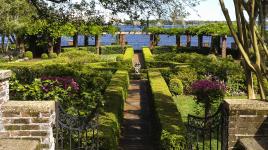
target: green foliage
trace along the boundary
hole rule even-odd
[[[147,28],[143,31],[148,32],[149,32],[153,34],[164,34],[173,35],[184,34],[185,30],[184,28],[166,28],[154,27],[150,27],[148,28]]]
[[[132,68],[133,64],[132,66],[132,61],[134,54],[134,49],[132,48],[127,48],[123,57],[123,62],[121,63],[125,63],[127,65],[128,69],[131,68]]]
[[[176,46],[155,46],[152,50],[153,54],[160,54],[170,52],[176,52]]]
[[[174,78],[170,80],[169,86],[170,92],[171,92],[175,95],[179,95],[183,94],[183,85],[181,80],[179,79]]]
[[[154,101],[155,110],[155,114],[159,124],[160,128],[159,138],[161,145],[161,149],[172,149],[181,150],[185,149],[186,144],[184,134],[185,136],[185,127],[182,121],[180,113],[178,111],[168,87],[160,72],[154,71],[149,71],[148,74],[150,84]]]
[[[153,34],[160,34],[177,35],[189,34],[194,35],[217,35],[219,36],[230,35],[230,32],[227,24],[225,23],[209,23],[211,24],[207,24],[195,26],[191,26],[185,29],[183,28],[168,28],[170,29],[155,27],[151,27],[144,30],[147,32],[149,32]]]
[[[194,68],[186,67],[184,68],[179,68],[179,69],[177,73],[177,74],[172,75],[173,78],[176,78],[181,80],[184,88],[184,93],[189,94],[191,91],[191,87],[192,83],[198,79],[198,75],[195,69]]]
[[[50,57],[46,54],[48,53],[43,53],[41,56],[42,59],[48,59]]]
[[[122,121],[123,116],[123,112],[124,102],[127,96],[127,91],[129,83],[129,79],[128,72],[126,71],[118,70],[114,75],[110,83],[105,92],[105,101],[104,110],[99,119],[100,124],[99,128],[101,143],[100,145],[101,149],[106,150],[114,150],[118,149],[119,143],[120,129],[120,125]]]
[[[100,60],[100,59],[99,55],[93,54],[86,51],[68,51],[70,52],[61,53],[59,56],[59,58],[63,58],[69,63],[82,63],[80,64],[90,63],[99,62]]]
[[[50,52],[48,56],[50,58],[57,58],[58,57],[57,53],[51,52]]]
[[[92,53],[96,53],[96,47],[89,46],[91,47],[76,47],[78,48],[74,47],[68,47],[62,48],[63,52],[76,51],[88,51]]]
[[[142,51],[145,63],[146,67],[150,67],[148,66],[147,65],[147,64],[154,60],[153,56],[149,48],[147,47],[143,47]]]
[[[25,51],[24,57],[26,57],[30,59],[33,59],[33,53],[31,51],[27,51],[26,53]]]
[[[119,55],[116,57],[116,61],[123,61],[124,56],[123,55]]]
[[[120,46],[122,45],[110,45],[108,46],[101,46],[101,54],[123,54],[123,52],[124,52],[122,47]]]

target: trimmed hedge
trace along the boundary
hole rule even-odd
[[[145,66],[148,67],[150,66],[146,66],[151,62],[155,60],[154,59],[153,56],[149,48],[147,47],[143,47],[142,51],[145,62]]]
[[[83,51],[88,51],[94,53],[96,53],[96,47],[88,46],[90,47],[76,47],[78,48],[74,47],[66,47],[62,48],[62,51],[65,52],[74,51],[78,50]]]
[[[122,45],[111,45],[107,46],[101,46],[101,54],[123,54],[124,53],[124,49],[120,46]]]
[[[131,68],[133,66],[132,61],[134,54],[134,50],[131,46],[131,48],[127,48],[123,57],[123,63],[126,63],[129,68]]]
[[[105,97],[105,101],[104,110],[101,114],[99,120],[100,126],[99,124],[100,138],[101,140],[100,149],[105,150],[117,150],[119,145],[120,127],[121,122],[123,117],[123,114],[124,102],[127,96],[129,81],[129,76],[127,71],[119,70],[114,74],[114,75],[109,85],[106,90],[104,95]]]
[[[148,70],[148,75],[153,97],[153,101],[155,108],[155,115],[160,127],[160,130],[157,138],[160,142],[161,149],[168,150],[182,150],[186,149],[185,130],[186,130],[182,120],[181,115],[178,110],[172,98],[172,96],[166,83],[160,72],[156,71],[152,71]]]

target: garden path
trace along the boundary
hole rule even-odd
[[[124,114],[122,126],[122,130],[120,142],[120,149],[123,150],[152,150],[154,149],[152,145],[151,137],[151,133],[150,129],[151,125],[150,116],[149,99],[147,93],[147,81],[145,80],[132,80],[131,79],[130,84],[128,91],[128,97],[125,103],[124,108]],[[135,62],[140,62],[143,68],[143,58],[141,53],[136,53],[134,56],[133,60],[133,64],[137,63]]]

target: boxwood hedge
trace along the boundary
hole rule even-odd
[[[148,73],[149,80],[153,98],[153,102],[155,109],[155,116],[160,129],[157,137],[160,142],[160,149],[169,150],[182,150],[186,149],[185,131],[185,127],[182,120],[181,115],[178,110],[172,98],[172,96],[166,83],[160,72],[156,71],[153,71],[149,70]]]
[[[105,92],[104,97],[105,95],[105,100],[104,109],[100,116],[99,121],[100,125],[99,127],[101,143],[100,144],[100,149],[107,150],[117,150],[119,145],[120,126],[121,120],[122,122],[123,114],[124,102],[127,96],[128,87],[129,83],[129,76],[127,71],[119,70],[114,74],[114,75],[110,83]]]

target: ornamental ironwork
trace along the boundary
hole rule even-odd
[[[60,104],[57,104],[56,124],[54,129],[55,145],[55,149],[58,150],[99,150],[98,129],[98,106],[87,116],[78,116],[80,115],[74,116],[67,113],[66,113]]]
[[[187,140],[188,150],[226,150],[227,148],[228,128],[228,116],[227,112],[224,108],[222,104],[214,115],[213,115],[206,118],[190,115],[188,115],[187,134]]]

